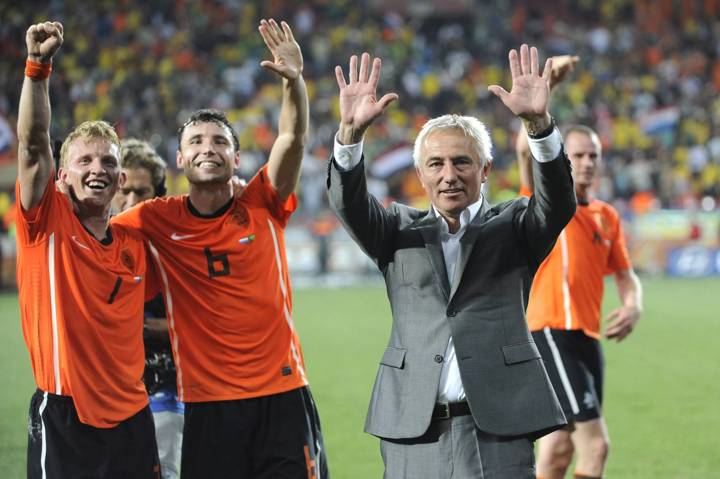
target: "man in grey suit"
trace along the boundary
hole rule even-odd
[[[330,204],[354,239],[377,264],[385,279],[393,316],[391,336],[378,371],[365,428],[366,432],[380,437],[386,478],[435,478],[534,479],[533,439],[564,425],[565,419],[523,316],[533,275],[576,209],[568,159],[562,150],[562,139],[548,112],[548,81],[551,59],[540,74],[537,50],[524,45],[508,54],[513,83],[510,93],[496,85],[488,87],[524,123],[536,161],[534,196],[491,206],[480,193],[491,167],[491,140],[486,128],[478,119],[449,114],[429,121],[416,138],[414,153],[417,174],[433,206],[426,212],[395,203],[385,210],[367,191],[362,156],[363,133],[397,96],[393,93],[375,97],[382,62],[363,53],[358,72],[358,57],[350,58],[349,83],[337,66],[341,119],[327,181]]]

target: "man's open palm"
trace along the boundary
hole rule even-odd
[[[381,58],[375,58],[370,69],[370,57],[368,53],[363,53],[361,57],[360,71],[358,72],[356,55],[351,56],[349,64],[349,83],[345,78],[341,66],[336,66],[335,70],[337,82],[340,90],[339,100],[340,104],[341,128],[344,126],[352,129],[354,141],[359,141],[367,128],[385,109],[390,103],[398,98],[398,94],[392,93],[386,94],[378,100],[376,96],[376,92],[381,70]]]
[[[273,61],[262,61],[261,66],[289,80],[293,80],[299,77],[303,69],[303,60],[301,51],[299,45],[295,40],[289,25],[283,21],[279,26],[273,18],[268,21],[263,19],[258,28],[263,39],[273,56]]]
[[[548,58],[541,74],[539,70],[538,55],[536,47],[529,48],[524,43],[520,49],[520,56],[514,48],[509,53],[509,63],[512,79],[512,87],[510,93],[498,85],[492,85],[488,87],[490,91],[500,98],[507,107],[517,116],[526,120],[545,116],[548,110],[549,88],[549,76],[552,69],[552,59]]]

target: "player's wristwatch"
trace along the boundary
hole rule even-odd
[[[534,139],[541,139],[549,136],[556,127],[556,123],[554,117],[550,115],[550,123],[547,128],[539,132],[532,132],[528,129],[526,124],[527,133],[529,138]]]

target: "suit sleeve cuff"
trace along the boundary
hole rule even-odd
[[[542,163],[549,162],[557,158],[560,153],[562,145],[562,137],[558,129],[555,127],[549,135],[539,139],[535,139],[528,137],[528,143],[532,155],[537,161]]]
[[[337,132],[334,138],[334,151],[333,149],[334,160],[336,164],[341,171],[347,171],[351,170],[359,164],[362,158],[363,146],[363,140],[357,143],[349,145],[344,145],[340,144],[337,138]]]

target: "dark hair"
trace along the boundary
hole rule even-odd
[[[60,160],[60,152],[63,144],[63,140],[57,139],[52,139],[51,142],[52,149],[52,153],[54,164],[56,174],[56,178],[61,165]]]
[[[166,184],[166,164],[152,146],[148,142],[132,138],[121,139],[122,151],[120,164],[123,169],[135,169],[144,168],[150,173],[155,192],[155,197],[163,196],[167,193]]]
[[[180,149],[180,145],[185,128],[189,125],[199,123],[212,122],[227,127],[231,134],[235,151],[239,151],[239,141],[236,132],[225,115],[225,114],[218,110],[212,109],[202,109],[200,110],[196,110],[182,126],[178,130],[178,149]]]

